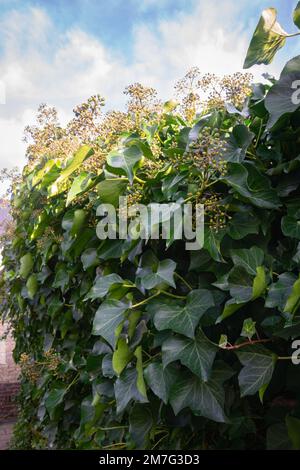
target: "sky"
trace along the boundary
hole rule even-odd
[[[0,0],[0,103],[5,98],[5,104],[0,104],[0,168],[16,166],[22,167],[25,163],[25,145],[22,139],[24,126],[33,123],[38,105],[44,103],[57,107],[63,123],[71,117],[74,106],[84,101],[92,94],[99,93],[106,98],[107,109],[123,109],[125,101],[123,90],[130,83],[139,82],[157,89],[162,100],[172,99],[173,84],[192,66],[198,66],[203,73],[212,72],[221,75],[241,70],[249,42],[262,10],[272,5],[278,9],[279,21],[288,32],[297,31],[291,20],[292,11],[296,4],[296,0],[199,0]],[[256,81],[266,71],[277,76],[288,59],[298,54],[300,44],[297,38],[288,40],[287,46],[278,53],[274,62],[268,67],[258,66],[251,69]]]

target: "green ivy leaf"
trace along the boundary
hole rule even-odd
[[[95,248],[88,248],[83,252],[81,256],[81,260],[83,267],[84,270],[86,271],[88,268],[99,265],[99,259],[97,253],[97,249]]]
[[[213,374],[209,381],[205,382],[198,377],[191,374],[182,374],[180,379],[172,388],[170,394],[170,402],[176,415],[183,409],[187,407],[191,409],[196,414],[207,418],[217,422],[227,422],[228,420],[223,410],[224,404],[224,400],[223,377],[220,377],[218,373]]]
[[[277,10],[274,8],[268,8],[264,10],[256,28],[249,46],[244,64],[244,68],[248,68],[256,64],[269,64],[273,59],[277,51],[284,46],[288,34],[285,32],[277,21]]]
[[[253,284],[253,277],[248,273],[244,267],[240,266],[235,266],[230,272],[228,278],[228,282],[231,296],[234,298],[237,303],[247,302],[251,300],[253,291],[252,282]]]
[[[117,348],[114,352],[113,356],[112,361],[113,368],[117,375],[117,376],[121,376],[120,375],[131,359],[132,357],[132,353],[130,350],[125,338],[119,338],[117,346]]]
[[[56,288],[60,288],[63,292],[65,289],[68,285],[70,281],[70,274],[66,266],[64,265],[58,265],[54,280],[52,287]]]
[[[300,240],[300,220],[298,220],[291,216],[288,215],[283,217],[281,223],[281,227],[282,231],[285,236],[295,238],[299,240]]]
[[[78,235],[81,231],[83,227],[85,221],[87,217],[87,212],[82,209],[78,209],[74,211],[72,210],[67,212],[64,216],[62,222],[62,228],[72,236],[74,236]]]
[[[300,79],[299,69],[300,61],[300,56],[297,56],[288,62],[281,73],[280,78],[271,88],[268,92],[265,99],[265,106],[269,114],[269,120],[267,124],[267,129],[273,128],[280,118],[288,115],[296,111],[299,107],[299,103],[292,99],[293,92],[297,90],[293,88],[293,83]]]
[[[217,232],[211,228],[205,226],[204,232],[204,243],[203,247],[208,251],[210,255],[213,259],[214,260],[218,262],[224,262],[224,260],[222,256],[220,247],[221,243],[222,240],[225,234],[225,230],[220,230]]]
[[[264,258],[264,254],[263,250],[255,246],[254,246],[249,249],[240,249],[230,250],[230,254],[233,262],[235,266],[240,266],[244,268],[250,275],[257,275],[256,269],[263,264]]]
[[[195,339],[190,339],[183,337],[171,337],[162,344],[162,358],[164,367],[165,367],[172,362],[179,360],[184,365],[190,369],[193,373],[197,375],[205,381],[209,379],[216,353],[218,349],[212,342],[207,339],[203,332],[199,330],[196,335]]]
[[[277,423],[270,426],[267,431],[267,450],[291,450],[291,443],[288,434],[287,430],[287,426],[283,423]]]
[[[165,304],[161,302],[157,305],[155,303],[153,309],[149,305],[149,311],[154,313],[154,323],[158,331],[169,329],[184,335],[190,338],[194,338],[195,329],[204,313],[211,307],[215,306],[215,302],[211,291],[205,289],[193,290],[188,294],[186,303],[183,307],[178,304]]]
[[[114,387],[117,406],[117,413],[119,414],[123,412],[126,408],[129,403],[133,400],[142,403],[147,403],[148,401],[146,397],[139,392],[137,385],[138,374],[136,369],[132,369],[128,368],[130,369],[126,369],[116,381]]]
[[[256,326],[255,328],[256,322],[251,319],[253,318],[248,318],[244,320],[242,329],[241,334],[241,336],[246,337],[250,340],[256,333]]]
[[[137,278],[140,282],[143,287],[148,290],[158,287],[165,284],[170,286],[174,288],[176,287],[174,280],[174,274],[176,267],[176,263],[170,259],[166,259],[161,261],[154,265],[140,268],[137,272]]]
[[[142,346],[138,346],[134,354],[135,355],[137,360],[136,364],[137,378],[137,386],[138,390],[142,396],[143,396],[147,399],[146,385],[145,384],[143,370],[142,348]]]
[[[67,197],[66,206],[69,206],[72,201],[76,198],[78,194],[81,194],[91,188],[93,184],[93,180],[90,173],[84,172],[83,172],[75,178],[69,191]]]
[[[30,275],[27,281],[26,286],[28,293],[28,295],[30,299],[34,299],[36,292],[37,294],[38,286],[38,282],[36,274],[31,274],[33,275]]]
[[[119,207],[119,198],[124,192],[127,186],[128,182],[121,179],[107,179],[100,182],[97,186],[97,190],[100,197],[101,202],[107,204],[111,204],[115,207]]]
[[[263,266],[258,266],[256,269],[256,275],[253,282],[252,299],[253,301],[257,298],[262,296],[265,292],[267,288],[266,274]]]
[[[281,311],[283,311],[285,307],[287,300],[291,293],[294,284],[297,279],[295,275],[291,273],[284,273],[278,276],[278,280],[270,286],[266,300],[265,305],[268,308],[277,308]]]
[[[288,435],[293,446],[294,451],[295,450],[300,450],[300,419],[297,418],[292,416],[287,416],[286,419],[286,424],[288,432]]]
[[[124,175],[128,177],[130,183],[132,183],[138,164],[142,160],[143,156],[142,151],[135,145],[116,151],[114,150],[109,153],[107,157],[107,163],[111,168],[119,170],[119,173]]]
[[[255,135],[255,134],[251,132],[247,126],[239,124],[233,128],[233,129],[228,142],[227,142],[225,150],[222,156],[226,161],[233,162],[242,162],[245,158],[246,152],[252,141]]]
[[[61,171],[60,175],[57,180],[53,183],[49,189],[49,196],[52,197],[58,195],[62,190],[63,192],[65,188],[64,184],[75,170],[88,158],[94,154],[94,151],[88,145],[84,145],[76,152],[73,158],[70,163],[66,167],[66,168]]]
[[[97,277],[92,288],[90,290],[87,295],[86,300],[89,299],[93,300],[97,299],[101,299],[107,295],[109,291],[113,290],[114,287],[119,286],[119,285],[124,283],[124,281],[118,274],[114,273],[104,276]]]
[[[154,424],[154,422],[150,406],[146,404],[142,404],[136,403],[133,407],[130,413],[129,418],[129,432],[132,437],[138,448],[145,448],[145,442]]]
[[[53,388],[49,393],[45,401],[45,406],[49,414],[51,419],[53,419],[53,417],[55,410],[63,401],[65,396],[66,391],[63,387],[62,389]]]
[[[298,2],[294,10],[293,15],[293,20],[295,25],[300,29],[300,2]]]
[[[259,234],[259,221],[256,216],[250,213],[236,213],[230,222],[228,229],[228,234],[231,238],[235,240],[239,240],[245,237],[250,234]]]
[[[296,311],[299,305],[300,297],[300,276],[297,281],[293,284],[292,290],[287,300],[284,308],[284,312],[288,312],[292,314],[294,314]]]
[[[116,342],[116,330],[123,321],[125,312],[129,307],[129,303],[127,302],[111,299],[107,299],[101,304],[96,313],[93,323],[93,335],[102,336],[114,349]]]
[[[260,208],[270,209],[274,209],[278,208],[280,202],[275,190],[271,187],[270,180],[263,175],[250,163],[244,163],[243,164],[237,163],[228,163],[228,171],[226,177],[223,178],[223,181],[235,190],[239,194],[254,205]]]
[[[31,253],[26,253],[20,260],[20,269],[19,273],[22,278],[27,279],[33,267],[34,263],[33,257],[32,257]]]
[[[238,378],[242,397],[249,395],[253,395],[263,387],[269,384],[272,377],[276,361],[276,356],[260,345],[253,346],[246,346],[240,349],[237,353],[239,359],[243,366]]]
[[[170,391],[172,387],[180,377],[180,372],[175,365],[171,365],[164,367],[161,363],[153,362],[147,366],[144,372],[145,378],[148,385],[156,396],[157,396],[166,404],[168,403]]]

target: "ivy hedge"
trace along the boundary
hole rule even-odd
[[[300,67],[300,55],[286,65],[278,81],[270,77],[268,83],[254,85],[243,106],[216,106],[188,120],[177,110],[176,103],[168,101],[160,112],[153,112],[136,121],[136,129],[120,132],[112,149],[108,149],[101,171],[86,170],[86,163],[96,157],[94,146],[82,145],[68,161],[50,154],[25,168],[21,181],[14,188],[11,202],[15,225],[13,237],[4,242],[1,315],[11,322],[16,342],[14,356],[22,366],[19,421],[15,433],[15,448],[135,449],[273,449],[300,448],[300,368],[292,362],[293,341],[300,336],[300,221],[300,172],[299,168],[300,106],[291,103],[291,83]],[[127,195],[132,203],[203,203],[205,207],[205,241],[202,250],[186,251],[184,240],[177,240],[172,232],[168,240],[113,239],[99,240],[96,233],[98,205],[102,203],[117,205],[119,195]],[[270,45],[265,12],[248,53],[248,64],[266,61],[266,50],[257,45],[258,38]]]

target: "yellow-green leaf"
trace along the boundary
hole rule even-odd
[[[130,350],[125,338],[119,338],[117,348],[114,353],[112,360],[113,368],[117,375],[119,376],[132,358],[132,353]]]
[[[251,41],[244,64],[244,68],[248,68],[256,64],[269,64],[273,59],[276,53],[285,43],[288,33],[286,33],[277,21],[277,10],[274,8],[268,8],[263,11]]]

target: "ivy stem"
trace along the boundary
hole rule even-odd
[[[159,295],[161,292],[162,291],[157,291],[157,292],[146,299],[133,305],[130,307],[131,309],[139,307],[145,304],[155,297]]]
[[[291,360],[294,358],[291,356],[279,356],[278,355],[277,360]]]
[[[67,387],[65,391],[66,394],[74,384],[79,380],[80,376],[79,372],[74,378],[72,381]]]
[[[115,427],[110,427],[100,428],[100,430],[105,431],[113,430],[122,429],[128,429],[128,426],[113,426]]]
[[[193,290],[192,286],[180,275],[176,272],[173,274],[184,283],[182,284],[186,284],[184,285],[190,289],[188,290]]]
[[[234,350],[239,349],[246,346],[251,345],[262,343],[267,343],[272,341],[272,339],[258,339],[260,340],[247,341],[236,345],[232,345],[223,347],[218,346],[222,349],[227,350]]]
[[[160,352],[154,355],[155,356],[150,356],[150,358],[146,361],[144,363],[144,367],[150,362],[157,357],[161,356],[162,353]],[[144,350],[143,352],[145,352]]]
[[[254,146],[255,150],[257,147],[261,136],[263,125],[263,119],[261,119],[260,126],[257,138],[255,143]]]
[[[299,32],[291,34],[290,34],[285,37],[289,37],[288,38],[299,36],[300,34]]]
[[[161,290],[160,293],[173,298],[178,299],[186,299],[186,296],[176,295],[163,290]]]
[[[168,431],[167,434],[166,434],[156,442],[156,443],[152,448],[151,450],[154,450],[165,438],[169,436],[169,435]]]
[[[121,443],[117,443],[111,444],[107,446],[103,446],[102,449],[108,449],[108,450],[115,447],[123,448],[126,447],[126,443],[120,442]]]
[[[134,179],[141,184],[145,184],[146,182],[138,177],[136,176],[135,175]]]

